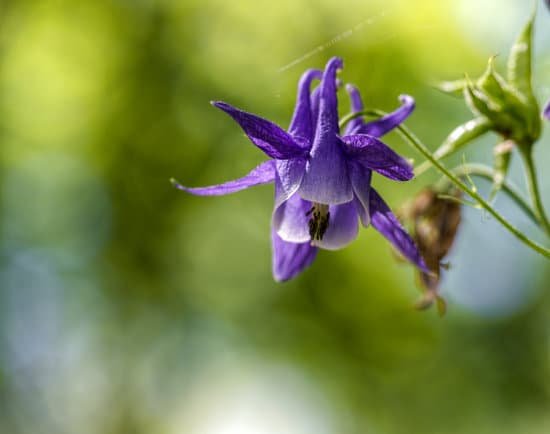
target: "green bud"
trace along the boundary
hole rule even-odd
[[[502,105],[497,101],[493,99],[485,92],[480,89],[470,82],[469,81],[464,89],[464,96],[467,104],[474,113],[485,117],[492,121],[495,119],[502,110]]]
[[[525,103],[518,92],[506,82],[502,76],[494,69],[495,55],[489,59],[487,68],[483,75],[478,79],[476,84],[478,88],[500,104],[505,109],[511,112],[511,113],[521,115],[526,109]]]
[[[517,90],[505,81],[496,71],[494,67],[494,56],[489,61],[487,69],[484,73],[478,80],[476,84],[481,93],[486,95],[485,99],[492,102],[492,107],[497,107],[502,113],[498,116],[499,122],[496,118],[491,118],[495,124],[497,132],[501,134],[505,139],[510,138],[521,144],[527,144],[534,143],[538,137],[540,130],[540,121],[538,118],[538,106],[535,102],[536,118],[531,118],[535,112],[531,112],[531,107]]]
[[[532,54],[533,15],[512,46],[508,62],[507,79],[498,74],[495,68],[495,57],[490,58],[486,70],[474,83],[467,77],[462,80],[442,83],[437,87],[445,93],[456,94],[462,90],[467,106],[477,115],[477,119],[460,126],[453,131],[442,145],[436,152],[436,157],[440,158],[449,155],[479,136],[490,130],[494,131],[502,137],[503,141],[511,140],[523,150],[527,150],[540,138],[541,128],[540,110],[532,90],[532,72],[531,68]],[[506,156],[498,156],[498,162],[504,170]]]
[[[504,102],[506,99],[508,89],[506,89],[507,86],[504,79],[497,72],[494,67],[495,55],[489,59],[487,68],[483,75],[477,80],[477,86],[484,92],[491,95],[496,99]]]
[[[541,123],[539,115],[540,108],[532,90],[532,50],[533,30],[534,14],[533,14],[517,38],[511,49],[508,61],[508,80],[512,88],[515,89],[525,104],[524,118],[526,123],[526,127],[525,141],[518,144],[525,146],[530,146],[540,137],[541,129]]]
[[[435,151],[434,155],[436,159],[441,159],[457,151],[467,144],[488,131],[492,128],[492,124],[486,117],[478,117],[467,122],[459,126],[453,130],[440,147]]]
[[[511,48],[508,60],[508,82],[527,100],[533,97],[531,81],[532,77],[531,65],[532,53],[532,38],[534,14],[522,30]]]
[[[469,83],[465,89],[465,98],[467,103],[472,111],[488,119],[493,125],[493,130],[501,135],[506,140],[510,139],[519,144],[530,144],[534,142],[533,138],[529,129],[530,121],[526,116],[528,112],[526,105],[515,96],[513,92],[506,86],[502,86],[496,87],[498,82],[493,78],[483,81],[484,89],[476,85]],[[489,93],[486,89],[491,89],[493,93]],[[488,80],[495,80],[491,82]]]
[[[465,98],[468,105],[473,112],[487,118],[491,123],[494,129],[502,135],[507,138],[515,131],[522,128],[522,122],[515,117],[507,108],[504,101],[500,100],[470,82],[465,89]]]

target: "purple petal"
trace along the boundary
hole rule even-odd
[[[338,103],[336,94],[337,90],[336,75],[337,71],[343,67],[343,61],[339,58],[333,57],[328,62],[325,68],[320,86],[320,99],[319,114],[316,120],[318,130],[317,135],[332,135],[338,133]]]
[[[359,162],[369,168],[393,180],[404,181],[412,179],[414,176],[412,165],[406,160],[378,139],[372,136],[364,134],[356,134],[343,137],[342,140],[345,144],[346,154],[352,159]]]
[[[313,91],[311,95],[311,110],[313,122],[313,135],[314,137],[316,132],[317,126],[317,122],[319,114],[320,98],[320,94],[321,86],[317,86]],[[336,86],[339,87],[343,84],[339,79],[336,79]]]
[[[300,273],[313,262],[316,256],[318,249],[312,246],[309,241],[304,243],[293,243],[287,242],[280,238],[274,229],[272,229],[272,249],[273,253],[272,260],[272,267],[274,279],[279,282],[288,280],[296,276]]]
[[[306,214],[311,208],[311,203],[301,199],[298,194],[293,194],[289,199],[274,210],[272,221],[272,226],[279,236],[284,240],[288,242],[298,243],[302,243],[310,240],[309,227],[309,218]]]
[[[275,161],[269,160],[259,165],[247,175],[241,178],[227,182],[222,184],[204,187],[192,188],[186,187],[173,180],[172,181],[175,187],[179,189],[198,196],[213,196],[231,194],[245,189],[249,187],[273,182],[276,176]]]
[[[318,247],[329,250],[335,250],[343,248],[350,243],[357,237],[358,231],[358,217],[356,207],[353,201],[343,204],[330,206],[329,209],[330,214],[329,225],[322,239],[312,241],[312,244]]]
[[[313,136],[314,137],[316,133],[318,116],[319,116],[320,96],[320,90],[321,86],[317,86],[313,91],[310,98],[311,102],[311,109],[313,124],[313,128],[312,132]]]
[[[349,94],[351,105],[351,112],[354,113],[362,111],[364,108],[363,102],[358,89],[354,86],[350,84],[346,84],[346,90]],[[362,117],[358,117],[351,120],[346,126],[344,133],[344,135],[352,134],[362,127],[365,123]]]
[[[550,120],[550,101],[549,101],[545,108],[543,112],[543,116],[548,120]]]
[[[313,140],[313,121],[310,97],[310,87],[313,80],[322,78],[322,73],[320,70],[308,69],[302,76],[299,82],[296,103],[292,120],[288,130],[289,134],[294,137],[300,137],[310,147]]]
[[[284,202],[290,198],[298,189],[302,181],[306,164],[306,159],[295,158],[297,159],[281,160],[276,160],[276,167],[277,175],[275,185],[275,209],[279,207]]]
[[[338,118],[336,88],[336,70],[342,67],[342,61],[338,58],[332,58],[327,65],[321,82],[319,115],[317,120],[314,140],[303,180],[298,193],[305,199],[314,202],[326,204],[339,204],[349,202],[353,199],[353,193],[347,171],[345,158],[338,135]]]
[[[358,208],[357,210],[363,226],[367,227],[370,223],[370,218],[369,205],[371,185],[372,171],[358,163],[350,162],[348,164],[350,172],[350,177],[355,197],[357,201]]]
[[[411,96],[405,95],[400,95],[399,98],[402,104],[402,106],[393,112],[386,115],[381,118],[371,122],[366,123],[356,130],[351,132],[355,134],[368,134],[375,137],[381,137],[399,125],[411,114],[415,107],[415,101]]]
[[[306,151],[292,138],[293,137],[275,124],[267,120],[257,116],[240,110],[224,102],[211,102],[214,106],[224,111],[232,117],[241,127],[253,143],[270,157],[277,159],[287,159],[306,155]]]
[[[424,272],[429,272],[419,251],[413,240],[404,229],[399,221],[373,187],[371,188],[370,197],[370,207],[371,223],[374,228],[378,231],[406,258]]]

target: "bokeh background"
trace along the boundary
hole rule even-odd
[[[462,101],[439,93],[430,85],[437,80],[480,75],[492,54],[503,71],[509,46],[530,14],[532,2],[521,0],[356,0],[244,1],[202,0],[0,0],[0,433],[316,434],[351,433],[550,433],[550,265],[477,210],[467,209],[442,289],[449,303],[449,314],[441,320],[434,311],[419,313],[411,307],[420,294],[411,267],[396,263],[388,244],[372,229],[362,230],[358,240],[341,252],[322,252],[312,267],[294,281],[277,285],[271,278],[269,230],[273,187],[264,186],[223,198],[196,198],[173,189],[168,181],[173,176],[188,185],[206,185],[236,178],[264,159],[229,118],[208,104],[218,98],[287,126],[293,106],[297,79],[306,67],[322,67],[330,56],[339,55],[346,61],[340,77],[359,86],[368,105],[391,111],[400,92],[415,95],[418,108],[407,124],[434,150],[455,126],[471,118]],[[540,101],[550,98],[550,14],[540,1],[536,26],[535,90]],[[376,175],[373,182],[395,209],[438,176],[433,172],[399,186]],[[536,148],[544,199],[550,207],[550,135],[547,130]],[[466,148],[464,159],[490,162],[495,137],[487,137]],[[497,207],[533,237],[548,243],[505,198],[498,198]],[[402,155],[421,160],[396,134],[386,139]],[[511,178],[522,186],[521,164],[515,160]],[[341,94],[342,113],[347,110],[347,99]]]

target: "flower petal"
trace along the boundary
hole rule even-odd
[[[355,131],[352,132],[355,134],[368,134],[377,137],[381,137],[399,125],[411,114],[415,107],[415,101],[410,95],[400,95],[399,98],[402,104],[402,106],[393,112],[386,115],[381,118],[371,122],[366,123]]]
[[[372,136],[364,134],[356,134],[343,137],[342,140],[345,144],[346,154],[351,158],[387,177],[394,180],[402,181],[411,180],[414,176],[413,169],[411,164],[378,139]]]
[[[364,227],[367,227],[370,223],[370,218],[369,205],[371,185],[372,171],[358,163],[353,162],[349,162],[348,165],[350,172],[350,176],[355,198],[357,201],[359,216]]]
[[[329,225],[322,239],[312,241],[312,244],[318,247],[329,250],[335,250],[343,248],[350,243],[357,237],[358,231],[358,217],[356,207],[353,201],[343,204],[330,206],[329,209],[330,214]]]
[[[275,183],[275,209],[279,207],[284,202],[290,198],[298,189],[301,183],[304,174],[306,163],[306,159],[296,158],[297,159],[281,160],[276,160],[276,167],[277,175]]]
[[[346,84],[346,90],[349,94],[351,106],[351,112],[354,113],[362,111],[364,108],[363,102],[358,89],[354,86],[350,84]],[[365,125],[365,123],[362,117],[357,117],[348,122],[344,131],[344,135],[355,133],[359,130],[358,129]]]
[[[317,128],[317,120],[319,115],[320,97],[320,90],[321,86],[317,86],[313,91],[310,98],[311,102],[311,111],[313,123],[313,128],[312,132],[314,138]]]
[[[293,116],[288,131],[291,136],[303,139],[303,143],[307,143],[309,149],[313,140],[313,121],[310,96],[310,87],[313,80],[322,78],[322,72],[319,70],[309,69],[302,75],[298,85],[298,92]]]
[[[174,180],[172,182],[176,188],[187,192],[194,195],[203,196],[213,196],[231,194],[245,189],[252,186],[273,182],[276,176],[275,160],[268,160],[258,166],[247,175],[241,178],[217,185],[193,188],[183,186]]]
[[[296,243],[302,243],[310,240],[309,227],[309,218],[306,214],[311,208],[311,203],[304,200],[297,194],[293,194],[288,200],[284,202],[274,210],[272,221],[272,226],[277,233],[284,241]]]
[[[550,101],[549,101],[545,108],[543,112],[543,116],[548,120],[550,120]]]
[[[370,207],[371,223],[374,228],[378,231],[407,259],[423,271],[429,273],[424,261],[417,247],[412,239],[404,229],[399,221],[373,187],[371,188],[370,195]]]
[[[274,279],[279,282],[288,280],[296,276],[300,273],[313,262],[316,256],[318,249],[312,246],[309,241],[304,243],[291,243],[285,241],[277,235],[276,231],[272,228],[272,268]]]
[[[292,136],[275,124],[267,120],[257,116],[240,110],[224,102],[211,102],[214,106],[224,111],[232,117],[241,127],[253,143],[270,157],[277,159],[286,159],[300,156],[304,156],[308,153],[292,137]]]
[[[340,58],[332,58],[327,65],[321,82],[319,115],[317,120],[314,140],[310,154],[310,158],[306,166],[305,174],[298,193],[305,199],[310,201],[325,204],[339,204],[349,202],[353,199],[353,193],[347,171],[346,163],[338,133],[338,117],[336,87],[336,71],[343,66]]]

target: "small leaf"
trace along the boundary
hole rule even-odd
[[[484,117],[478,117],[467,122],[459,126],[453,130],[441,146],[435,151],[434,155],[436,159],[440,159],[452,154],[467,144],[491,129],[492,125],[488,119]]]

